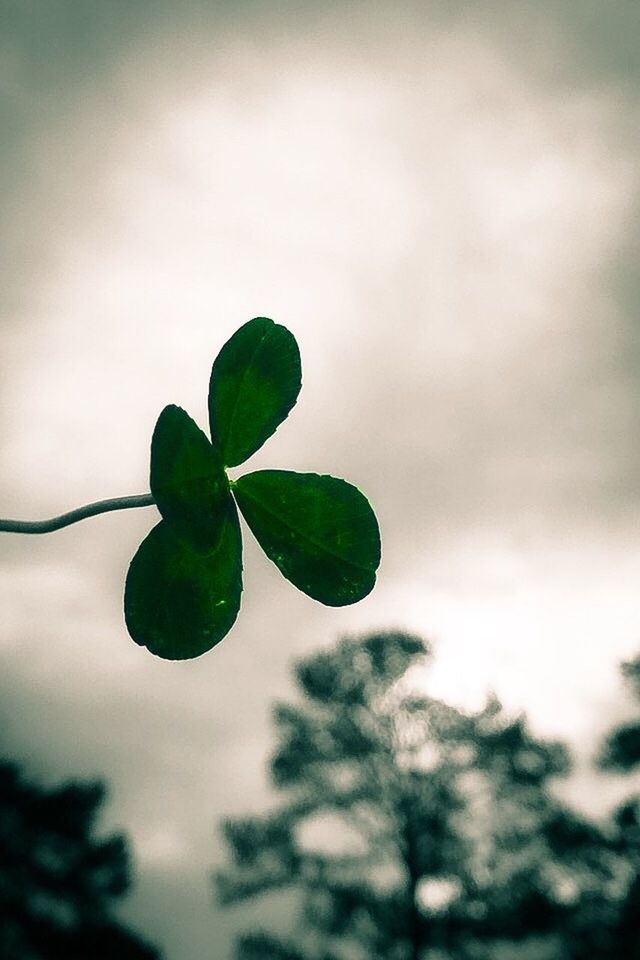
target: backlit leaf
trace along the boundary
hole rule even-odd
[[[207,554],[213,552],[218,545],[223,527],[225,506],[229,488],[220,453],[183,409],[170,404],[160,413],[154,432],[151,445],[150,489],[160,512],[174,533],[198,551]]]
[[[367,499],[357,488],[342,480],[330,476],[278,470],[264,470],[245,475],[232,484],[233,492],[244,517],[266,554],[279,568],[285,577],[306,594],[327,605],[340,606],[354,603],[368,594],[374,586],[376,573],[380,560],[380,537],[376,517]]]
[[[155,526],[141,544],[130,565],[125,585],[124,608],[127,627],[133,640],[161,658],[173,660],[189,659],[201,655],[217,644],[230,630],[239,612],[242,588],[241,537],[237,513],[233,500],[229,496],[225,506],[220,542],[215,552],[206,557],[192,549],[174,534],[168,523],[164,520]]]
[[[209,414],[212,439],[220,445],[225,466],[236,466],[244,461],[262,446],[286,417],[296,401],[301,385],[301,367],[299,350],[295,339],[288,329],[265,317],[257,317],[240,327],[224,345],[213,364],[209,389]]]

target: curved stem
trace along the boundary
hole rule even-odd
[[[0,519],[0,532],[11,532],[29,534],[38,534],[51,532],[72,524],[89,517],[103,513],[116,510],[149,506],[154,505],[155,501],[151,494],[137,495],[106,499],[88,504],[53,518],[39,521],[27,521],[4,519]]]

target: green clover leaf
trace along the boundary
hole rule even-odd
[[[183,409],[169,404],[160,414],[153,434],[151,446],[150,489],[163,518],[178,537],[200,553],[212,553],[218,545],[223,527],[222,521],[224,504],[229,495],[229,482],[225,473],[219,448],[214,446]]]
[[[142,542],[128,569],[124,601],[126,625],[134,641],[161,657],[174,660],[196,657],[213,648],[230,630],[239,612],[242,589],[242,545],[237,506],[267,556],[300,591],[328,606],[344,606],[359,601],[373,589],[381,556],[380,535],[376,517],[366,497],[354,485],[330,476],[281,470],[260,470],[229,482],[224,468],[242,463],[272,435],[296,402],[301,384],[300,354],[294,337],[286,328],[260,316],[241,326],[222,348],[214,362],[209,387],[210,442],[185,411],[171,404],[161,412],[151,443],[151,493],[163,518]]]
[[[222,348],[213,364],[209,389],[209,416],[212,439],[219,441],[225,466],[232,467],[241,464],[260,448],[286,417],[296,402],[301,386],[301,366],[299,350],[295,338],[287,329],[267,318],[258,317],[241,326]]]
[[[233,486],[233,492],[243,517],[266,554],[296,587],[317,601],[330,606],[342,606],[357,602],[372,590],[380,557],[380,537],[376,518],[366,498],[357,488],[343,480],[329,476],[280,470],[264,470],[244,475]]]
[[[230,500],[224,512],[220,542],[215,552],[207,557],[189,547],[173,533],[169,524],[164,519],[154,527],[141,544],[130,565],[125,584],[124,606],[127,628],[134,641],[160,657],[175,660],[197,657],[214,647],[230,630],[239,612],[242,587],[242,544],[237,512]]]

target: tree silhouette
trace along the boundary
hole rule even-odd
[[[623,772],[630,772],[640,765],[640,719],[621,724],[608,734],[601,752],[600,763],[604,768]],[[640,700],[640,655],[633,660],[622,664],[621,671],[626,681],[631,687],[636,699]]]
[[[640,797],[634,793],[614,812],[613,819],[616,829],[619,846],[629,852],[634,870],[619,910],[615,929],[616,945],[616,956],[627,957],[631,960],[640,960]],[[599,763],[602,769],[631,774],[640,764],[640,720],[632,720],[616,726],[605,739],[599,757]],[[622,664],[621,671],[636,700],[640,701],[640,655],[634,659]]]
[[[130,883],[127,844],[123,834],[99,838],[94,835],[96,814],[105,796],[104,784],[71,782],[49,789],[27,781],[15,763],[0,761],[0,956],[6,960],[158,960],[161,954],[115,920],[111,913],[111,903],[126,893]]]
[[[508,718],[494,697],[478,712],[466,713],[417,691],[416,670],[428,661],[428,649],[421,639],[399,632],[342,640],[335,649],[300,660],[294,671],[302,702],[276,705],[274,713],[279,743],[271,761],[271,777],[286,799],[268,815],[229,819],[222,826],[231,862],[215,875],[219,901],[227,906],[274,890],[295,889],[299,912],[290,940],[263,930],[241,935],[236,945],[237,960],[379,960],[535,958],[539,960],[609,960],[620,890],[630,875],[628,852],[620,830],[602,830],[565,806],[548,791],[549,781],[569,771],[568,753],[562,744],[535,739],[523,718]]]

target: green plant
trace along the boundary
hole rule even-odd
[[[380,536],[376,517],[366,497],[353,485],[331,476],[280,470],[260,470],[230,481],[226,470],[245,462],[272,435],[294,406],[302,384],[299,349],[291,331],[267,318],[257,317],[240,327],[222,348],[212,366],[208,401],[211,441],[183,409],[171,404],[158,417],[151,442],[150,495],[101,501],[48,521],[33,522],[0,520],[0,530],[28,533],[45,533],[104,511],[156,504],[162,517],[140,546],[131,563],[126,579],[124,605],[126,625],[134,641],[165,659],[187,659],[201,655],[217,644],[232,628],[240,608],[242,588],[242,542],[237,507],[266,554],[298,589],[324,605],[339,606],[356,603],[372,590],[380,560]]]

